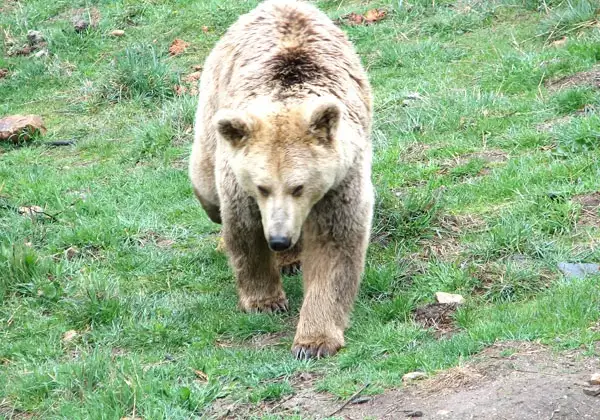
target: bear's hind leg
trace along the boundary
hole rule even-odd
[[[225,220],[223,226],[223,236],[231,264],[235,272],[239,297],[240,307],[247,312],[275,312],[288,311],[288,301],[283,289],[279,271],[274,255],[269,249],[260,226],[256,229],[249,230],[247,226],[243,227],[238,225],[234,220]]]

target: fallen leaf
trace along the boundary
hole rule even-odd
[[[5,68],[0,68],[0,79],[7,77],[9,73],[9,70]]]
[[[180,54],[184,52],[190,44],[180,39],[175,39],[169,48],[169,53],[170,55],[175,56]]]
[[[124,36],[126,31],[117,29],[118,30],[114,30],[111,32],[110,33],[111,36],[120,37]]]
[[[195,368],[194,372],[198,379],[199,379],[206,382],[207,380],[208,382],[208,377],[206,373],[205,373],[200,370],[196,370]]]
[[[78,333],[76,330],[69,330],[63,334],[63,339],[62,337],[63,342],[67,343],[71,341],[75,338],[77,337]]]
[[[346,18],[350,23],[355,24],[361,24],[363,21],[363,16],[359,14],[353,12],[346,16]]]
[[[556,40],[551,43],[551,46],[558,47],[560,47],[566,44],[568,39],[566,36],[565,36],[560,39]]]
[[[387,11],[384,9],[372,9],[367,11],[364,15],[358,14],[353,12],[345,16],[344,19],[349,23],[353,25],[367,24],[371,24],[379,21],[383,19],[387,16]]]
[[[373,23],[381,20],[385,18],[387,14],[387,12],[383,9],[371,9],[365,14],[364,19],[366,23]]]
[[[173,88],[174,91],[177,96],[181,96],[185,94],[187,92],[187,88],[186,88],[183,86],[179,85],[175,85]]]
[[[195,65],[194,64],[191,68],[195,71],[202,71],[203,69],[203,65],[199,64]]]
[[[203,32],[206,33],[210,30],[209,29],[208,26],[203,26],[202,29]]]
[[[196,82],[201,78],[202,74],[202,72],[201,71],[197,71],[192,73],[191,73],[183,78],[183,81],[186,82],[191,83]]]

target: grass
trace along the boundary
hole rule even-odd
[[[498,340],[538,340],[560,348],[592,348],[600,334],[589,327],[600,318],[599,277],[565,281],[555,268],[559,261],[600,262],[598,225],[583,225],[571,197],[598,190],[600,121],[593,111],[600,101],[599,90],[583,86],[557,92],[546,89],[545,82],[592,68],[600,59],[598,9],[592,1],[507,0],[413,1],[321,1],[317,3],[333,18],[378,7],[388,8],[388,18],[371,26],[343,26],[360,53],[375,90],[374,175],[378,195],[372,243],[345,350],[332,359],[298,363],[288,354],[303,293],[299,276],[284,279],[292,309],[285,315],[247,314],[237,311],[234,281],[224,256],[216,251],[219,228],[207,219],[192,195],[185,167],[191,143],[195,98],[175,91],[238,15],[254,7],[258,1],[93,1],[101,17],[97,26],[76,34],[70,21],[71,8],[89,7],[86,2],[32,0],[27,2],[3,2],[0,22],[6,37],[0,47],[0,67],[10,71],[0,82],[0,114],[35,113],[43,115],[49,132],[25,146],[0,144],[0,414],[9,418],[29,415],[40,418],[187,418],[207,413],[216,400],[225,397],[247,405],[279,400],[293,392],[297,377],[304,371],[316,376],[315,389],[345,398],[370,381],[369,393],[399,386],[402,374],[414,370],[434,371],[450,367]],[[454,315],[457,331],[445,339],[411,320],[414,308],[432,302],[436,291],[462,293],[468,301]],[[48,57],[6,56],[12,43],[24,43],[28,29],[41,30],[48,42]],[[191,43],[186,52],[173,58],[166,52],[175,37]],[[24,217],[18,207],[41,205],[46,213]],[[75,140],[75,147],[48,148],[44,141]],[[124,37],[109,36],[113,29],[124,29]],[[564,37],[566,42],[553,46],[552,41]]]

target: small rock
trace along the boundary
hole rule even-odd
[[[40,31],[30,30],[29,30],[27,34],[27,36],[28,42],[31,47],[36,46],[45,42],[45,39]]]
[[[32,115],[13,115],[0,119],[0,141],[10,141],[16,143],[29,140],[33,134],[38,133],[44,134],[46,131],[42,118],[40,116]]]
[[[71,341],[75,338],[77,337],[78,333],[76,330],[69,330],[63,334],[63,339],[62,337],[63,342],[67,343]]]
[[[439,410],[436,414],[436,415],[441,416],[446,416],[451,413],[450,412],[449,410]]]
[[[406,417],[414,418],[423,417],[423,412],[419,410],[411,412],[410,412],[406,414]]]
[[[592,373],[590,380],[587,382],[592,385],[600,385],[600,373],[595,373],[593,375]]]
[[[600,273],[600,265],[596,263],[574,263],[562,262],[558,264],[558,268],[562,271],[565,277],[573,279],[579,279],[583,278],[589,274],[595,274]]]
[[[405,382],[423,379],[427,377],[426,373],[422,372],[416,371],[415,372],[411,372],[404,375],[403,374],[402,381]]]
[[[44,212],[43,208],[39,206],[24,206],[18,208],[18,212],[20,215],[33,217],[34,216],[43,214]]]
[[[110,33],[111,36],[120,37],[124,36],[125,35],[125,31],[124,30],[120,30],[116,29],[118,30],[114,30],[111,32]]]
[[[464,297],[458,294],[453,294],[442,292],[436,292],[435,296],[438,303],[449,304],[453,303],[457,304],[461,304],[464,303]]]
[[[43,49],[41,50],[40,50],[34,54],[34,57],[39,58],[45,57],[49,55],[49,53],[47,49]]]

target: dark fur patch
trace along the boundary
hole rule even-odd
[[[274,80],[280,82],[283,87],[288,87],[305,83],[314,79],[323,72],[320,66],[315,63],[308,52],[301,48],[286,49],[273,57],[268,64]]]

